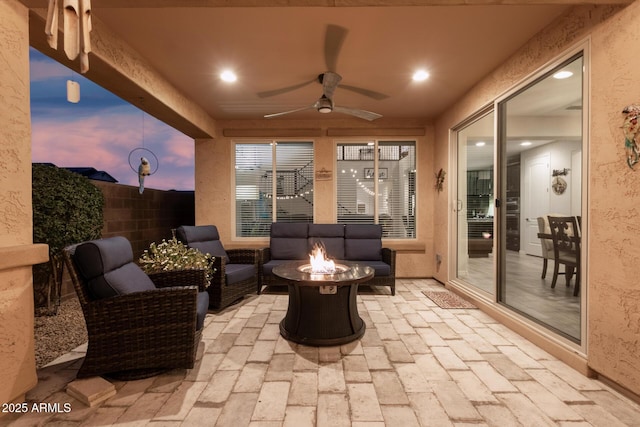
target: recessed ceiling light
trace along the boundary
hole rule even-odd
[[[552,75],[556,79],[565,79],[570,77],[574,74],[570,71],[566,70],[562,70]]]
[[[220,74],[220,78],[224,81],[228,83],[231,83],[236,81],[237,80],[237,76],[236,75],[233,71],[229,70],[225,70]]]
[[[484,145],[487,144],[483,141],[479,141],[474,144],[478,147],[486,146]]]
[[[519,145],[524,146],[528,146],[532,145],[532,142],[528,141],[524,141]]]
[[[415,81],[423,81],[429,78],[429,74],[427,71],[423,70],[418,70],[413,74],[412,79]]]

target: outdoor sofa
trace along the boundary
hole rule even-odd
[[[315,244],[319,242],[323,244],[329,258],[339,261],[359,262],[368,265],[374,269],[376,275],[365,285],[378,286],[389,286],[391,295],[395,295],[395,273],[396,253],[394,249],[382,247],[382,227],[377,224],[318,224],[273,222],[270,228],[270,245],[262,250],[261,273],[260,282],[262,286],[280,283],[279,279],[272,274],[272,270],[277,265],[294,261],[309,260],[309,255]]]

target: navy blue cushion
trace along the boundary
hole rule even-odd
[[[374,270],[374,274],[376,277],[383,276],[390,276],[391,274],[391,269],[390,265],[382,261],[366,261],[362,263],[373,268]]]
[[[197,317],[196,330],[200,330],[203,326],[205,317],[207,313],[209,305],[209,296],[208,292],[204,291],[198,293],[197,300]]]
[[[270,255],[272,259],[298,260],[307,259],[309,254],[307,238],[271,238],[270,243]]]
[[[344,238],[338,237],[309,237],[309,244],[308,251],[310,254],[316,244],[321,244],[325,249],[328,258],[333,259],[345,259],[345,250],[344,248],[345,242]]]
[[[294,238],[302,238],[306,239],[308,235],[308,223],[281,223],[275,222],[271,224],[270,235],[271,237]]]
[[[345,224],[308,224],[308,237],[344,237],[345,233]]]
[[[157,289],[151,280],[133,261],[133,256],[130,243],[126,238],[118,236],[84,243],[77,246],[74,256],[74,261],[81,277],[85,280],[89,292],[94,299],[106,298],[136,292],[152,290]]]
[[[381,240],[382,234],[382,227],[377,224],[347,224],[345,227],[345,256],[347,260],[357,261],[360,260],[367,260],[378,261],[382,260],[382,244]]]
[[[311,252],[315,244],[319,243],[324,246],[328,257],[332,259],[344,259],[345,255],[344,246],[344,224],[309,224],[309,229],[308,233],[309,237],[308,246],[308,252]]]
[[[255,264],[225,264],[225,280],[227,285],[232,285],[236,283],[256,277],[258,273]]]
[[[371,239],[382,239],[382,226],[378,224],[345,224],[345,237],[349,239],[355,238],[358,239],[366,238]]]
[[[272,223],[271,227],[270,250],[271,259],[300,260],[308,258],[308,242],[307,238],[308,227],[308,223]]]
[[[190,247],[218,258],[224,258],[226,263],[230,263],[230,259],[220,240],[219,234],[216,226],[210,225],[205,225],[201,226],[181,226],[176,229],[176,238]]]
[[[273,259],[263,264],[263,271],[264,275],[270,276],[273,275],[272,271],[277,265],[286,264],[290,262],[290,260],[273,260]]]

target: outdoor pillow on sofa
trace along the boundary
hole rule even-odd
[[[308,223],[272,223],[270,231],[270,260],[266,261],[262,266],[263,274],[268,276],[272,274],[273,268],[278,265],[290,262],[293,260],[303,260],[308,259],[309,250],[308,241]]]
[[[301,260],[308,259],[308,223],[272,223],[270,234],[270,250],[272,259],[295,260]]]
[[[345,259],[345,224],[308,224],[309,247],[307,252],[311,252],[316,243],[320,243],[325,249],[327,255],[330,259],[341,260]]]
[[[366,224],[347,224],[345,227],[345,253],[346,259],[353,261],[362,261],[374,269],[376,276],[387,276],[391,274],[391,266],[382,261],[382,228],[380,225]]]

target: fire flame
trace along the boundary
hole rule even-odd
[[[325,249],[323,245],[316,243],[314,246],[310,255],[310,261],[312,273],[327,274],[331,274],[336,272],[336,267],[334,261],[327,258]]]

